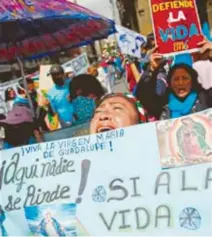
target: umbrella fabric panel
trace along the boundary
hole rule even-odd
[[[57,51],[77,47],[91,43],[95,40],[104,38],[111,34],[116,32],[115,28],[115,24],[113,21],[100,16],[82,7],[64,0],[54,0],[47,4],[47,0],[36,0],[31,7],[24,4],[23,0],[14,0],[10,1],[6,0],[1,0],[0,7],[0,12],[4,10],[4,14],[0,15],[0,63],[16,60],[17,56],[25,58],[31,58],[34,56],[42,56],[48,53],[53,53]],[[11,10],[16,8],[15,12]]]
[[[1,0],[0,7],[0,22],[10,21],[14,21],[24,19],[24,20],[29,19],[48,18],[52,18],[64,16],[65,17],[67,16],[71,18],[76,17],[80,18],[83,17],[91,17],[97,19],[102,19],[103,17],[95,13],[90,10],[76,4],[70,2],[66,0],[35,0]]]
[[[46,34],[51,34],[56,37],[62,38],[60,37],[65,35],[75,39],[76,35],[83,40],[86,36],[89,40],[91,32],[94,37],[100,35],[104,35],[109,31],[114,32],[113,26],[113,22],[109,21],[107,22],[100,20],[102,19],[97,20],[93,20],[75,19],[65,19],[59,18],[57,19],[42,19],[30,21],[24,21],[8,22],[0,23],[0,44],[7,43],[11,43],[20,42],[26,39],[35,37],[39,37]]]

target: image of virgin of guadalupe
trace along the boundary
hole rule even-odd
[[[211,147],[207,144],[206,137],[206,131],[204,127],[201,123],[197,122],[190,118],[185,118],[180,121],[182,121],[182,125],[181,126],[177,132],[176,137],[177,135],[177,141],[180,152],[180,155],[183,160],[188,161],[194,161],[197,159],[202,159],[202,158],[210,156],[212,153]]]
[[[1,207],[0,205],[0,236],[8,236],[8,234],[4,226],[3,227],[3,223],[6,219],[5,213],[4,212]]]
[[[44,218],[41,222],[38,227],[37,233],[38,235],[47,236],[66,236],[65,230],[64,229],[56,219],[51,216],[51,213],[46,213],[45,217]]]

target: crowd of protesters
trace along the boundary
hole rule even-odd
[[[104,132],[118,128],[149,122],[160,120],[177,118],[205,110],[212,107],[212,43],[206,39],[198,45],[199,52],[191,54],[183,54],[175,56],[171,58],[166,58],[157,52],[157,48],[152,33],[147,38],[147,42],[141,46],[141,61],[128,56],[123,56],[119,52],[114,50],[113,54],[107,55],[106,50],[102,56],[102,61],[97,65],[90,67],[87,73],[76,76],[72,75],[68,78],[62,66],[58,65],[52,65],[49,73],[54,84],[52,88],[44,95],[36,90],[32,79],[27,78],[28,91],[36,115],[33,115],[27,95],[26,88],[21,84],[16,92],[12,88],[8,88],[5,93],[6,105],[9,111],[6,117],[1,115],[0,125],[4,128],[5,136],[3,143],[3,149],[7,149],[18,146],[42,142],[42,134],[49,131],[49,127],[46,119],[49,116],[56,119],[63,129],[68,127],[86,123],[90,123],[90,134]],[[122,78],[126,78],[128,83],[128,93],[114,93],[114,89],[115,81]]]

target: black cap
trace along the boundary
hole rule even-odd
[[[64,70],[62,66],[58,64],[54,65],[50,68],[50,70],[49,74],[62,73],[64,73]]]

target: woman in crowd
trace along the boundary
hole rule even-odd
[[[100,102],[96,110],[90,125],[90,133],[92,134],[104,132],[116,129],[130,126],[146,122],[145,113],[140,103],[136,99],[136,98],[129,94],[123,94],[110,94],[104,97]]]
[[[42,142],[42,138],[37,127],[37,125],[34,119],[31,111],[30,108],[28,99],[26,97],[26,92],[24,88],[20,86],[18,88],[18,95],[17,95],[12,109],[7,115],[5,119],[0,121],[0,126],[4,127],[5,135],[3,149],[8,149],[20,146],[32,144],[39,142]]]
[[[156,47],[150,57],[150,61],[147,66],[137,86],[135,95],[145,108],[148,117],[148,121],[158,120],[162,118],[169,118],[167,116],[163,117],[162,112],[164,115],[164,108],[169,102],[170,92],[174,92],[172,83],[171,74],[178,74],[180,71],[181,76],[177,76],[178,79],[181,78],[177,83],[184,84],[184,80],[185,74],[189,74],[192,79],[191,86],[191,91],[187,95],[188,96],[193,89],[198,94],[196,97],[198,102],[200,102],[201,106],[196,106],[199,108],[191,109],[188,114],[206,109],[210,107],[209,99],[205,92],[198,83],[198,73],[191,68],[192,65],[189,65],[188,62],[181,63],[183,57],[174,64],[172,69],[168,60],[161,55],[162,54],[157,53],[157,47]],[[211,43],[204,41],[198,45],[202,47],[200,53],[204,48],[204,51],[210,47]],[[209,72],[208,75],[209,80],[211,79],[211,75]],[[188,98],[185,95],[184,99]],[[198,84],[198,86],[192,87]],[[187,113],[184,114],[187,115]]]
[[[74,112],[75,120],[72,125],[77,125],[85,123],[90,122],[94,113],[96,106],[96,101],[101,99],[100,98],[106,93],[101,85],[101,84],[97,79],[97,78],[91,75],[83,74],[80,75],[73,78],[70,84],[70,100],[72,103],[74,108]]]
[[[144,70],[140,80],[137,85],[135,93],[136,98],[137,98],[144,107],[146,111],[146,115],[149,122],[158,120],[160,117],[161,112],[163,107],[165,103],[164,98],[164,96],[166,92],[168,84],[167,83],[167,72],[165,66],[167,64],[167,60],[160,54],[156,52],[158,48],[155,48],[153,52],[150,56],[150,60],[149,61],[145,66],[145,70]]]
[[[7,88],[7,90],[5,92],[5,99],[7,111],[8,112],[12,110],[14,102],[16,95],[16,93],[14,89],[10,87],[11,88]]]
[[[34,135],[35,127],[32,115],[30,109],[25,106],[22,106],[14,104],[13,110],[9,112],[5,120],[1,120],[0,122],[0,126],[4,127],[5,133],[5,138],[4,142],[3,149],[8,149],[20,146],[36,143],[36,141]]]
[[[166,104],[162,110],[161,114],[160,119],[168,119],[177,118],[205,110],[207,107],[206,95],[201,86],[198,82],[198,75],[196,71],[188,65],[184,64],[177,64],[171,68],[168,74],[167,80],[168,84],[168,89],[166,93],[165,97]]]

